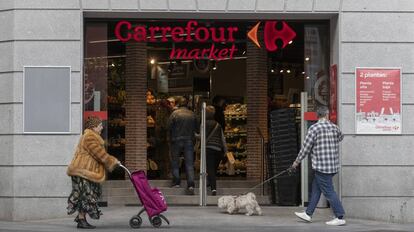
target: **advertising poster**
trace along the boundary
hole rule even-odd
[[[356,68],[356,120],[356,134],[401,134],[402,129],[401,84],[401,68]]]

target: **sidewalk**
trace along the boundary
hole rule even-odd
[[[244,214],[232,215],[221,213],[217,207],[172,207],[164,214],[171,222],[170,226],[164,224],[158,229],[152,227],[144,214],[142,227],[139,229],[131,229],[129,226],[129,220],[133,214],[137,214],[139,207],[103,207],[102,210],[104,214],[99,221],[89,220],[91,224],[97,226],[97,229],[88,231],[166,231],[170,232],[193,231],[202,232],[223,231],[251,232],[255,231],[288,232],[314,232],[342,231],[359,232],[410,232],[414,231],[414,224],[408,225],[393,224],[387,223],[363,220],[347,219],[347,226],[335,227],[325,225],[324,222],[330,219],[330,209],[318,209],[316,214],[313,219],[313,223],[305,223],[297,219],[292,213],[301,209],[294,207],[263,207],[264,216],[245,216]],[[54,219],[38,221],[14,222],[6,222],[0,221],[0,231],[45,231],[56,232],[77,231],[75,222],[73,222],[74,216],[60,219]]]

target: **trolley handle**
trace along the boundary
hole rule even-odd
[[[119,167],[123,168],[128,174],[131,179],[131,173],[128,168],[127,168],[123,165],[121,165],[123,164],[119,162]]]

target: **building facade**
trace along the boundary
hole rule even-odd
[[[414,3],[409,0],[382,0],[378,1],[360,0],[182,0],[45,0],[39,1],[3,0],[0,4],[0,113],[0,219],[21,220],[56,217],[65,215],[66,199],[70,191],[70,180],[66,175],[66,169],[82,130],[82,120],[84,40],[84,21],[89,18],[212,19],[287,20],[328,20],[330,24],[330,63],[338,66],[338,123],[345,135],[341,148],[341,170],[339,176],[339,191],[349,217],[400,222],[414,222],[414,181],[414,159],[411,154],[413,146],[414,124],[410,119],[414,108],[414,96],[411,92],[414,87],[414,31]],[[355,67],[402,67],[402,135],[361,135],[355,133]],[[69,66],[71,74],[70,132],[63,134],[25,134],[23,125],[24,91],[23,83],[24,75],[23,71],[25,66]],[[266,95],[256,93],[266,92],[266,83],[258,82],[263,69],[256,60],[267,59],[259,52],[250,52],[257,58],[247,62],[247,93],[254,92],[254,98],[249,98],[247,104],[251,101],[255,113],[248,116],[267,134]],[[129,137],[126,158],[127,165],[134,168],[144,168],[146,164],[144,147],[145,142],[135,138],[145,137],[145,112],[139,111],[129,117],[134,126],[125,131]],[[255,125],[249,124],[246,129],[253,135],[248,144],[252,157],[247,167],[253,170],[249,178],[259,178],[261,162],[259,140]],[[137,80],[125,90],[130,93],[129,106],[138,109],[144,106],[145,88],[137,88],[146,84]],[[127,71],[127,75],[135,75],[147,70],[136,68]],[[129,51],[140,54],[140,46]],[[138,64],[142,59],[127,61]],[[141,155],[132,156],[133,152],[139,151]]]

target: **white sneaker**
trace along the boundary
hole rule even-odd
[[[295,212],[295,215],[301,219],[307,222],[312,222],[312,218],[308,215],[307,216],[306,212]]]
[[[334,219],[325,223],[328,225],[337,226],[341,226],[346,224],[346,221],[343,219],[334,218]]]

